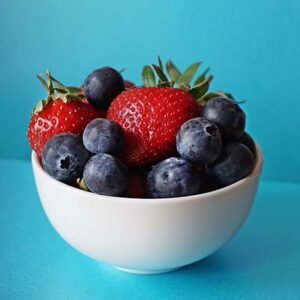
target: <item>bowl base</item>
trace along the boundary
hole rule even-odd
[[[143,270],[129,269],[116,266],[112,266],[117,270],[129,273],[145,275],[160,274],[170,272],[175,270],[179,268],[172,268],[156,270]]]

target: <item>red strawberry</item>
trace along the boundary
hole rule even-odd
[[[49,94],[47,98],[40,101],[34,110],[27,129],[27,138],[33,150],[40,156],[41,156],[43,148],[48,139],[57,134],[67,132],[78,134],[82,134],[84,129],[88,122],[95,118],[104,116],[104,112],[98,111],[89,104],[85,102],[84,96],[80,94],[80,88],[66,87],[52,77],[50,73],[47,73],[48,83],[47,83],[40,77],[38,77],[42,82],[44,86],[48,89]]]
[[[111,105],[107,113],[108,118],[118,123],[123,127],[125,138],[125,146],[120,158],[130,166],[144,166],[149,165],[175,152],[176,136],[178,130],[182,124],[188,120],[201,114],[201,110],[196,102],[202,104],[209,88],[209,84],[213,77],[207,74],[209,69],[207,69],[203,72],[191,83],[197,72],[200,62],[190,65],[182,74],[170,59],[164,66],[159,56],[157,64],[143,66],[142,76],[144,87],[138,87],[127,90],[118,95]]]
[[[127,193],[128,197],[137,198],[144,198],[145,196],[145,180],[144,176],[136,172],[131,172],[129,176],[129,180],[128,184]]]
[[[125,140],[124,150],[121,155],[121,159],[130,166],[137,166],[148,165],[169,155],[175,148],[176,138],[176,134],[180,126],[186,121],[199,115],[199,111],[198,106],[191,95],[187,92],[181,89],[168,87],[142,87],[140,88],[130,89],[121,93],[112,103],[107,114],[108,118],[120,124],[124,130]]]
[[[126,80],[125,79],[124,84],[126,90],[129,89],[137,87],[135,85],[135,84],[128,80]]]

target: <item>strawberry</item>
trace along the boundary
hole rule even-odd
[[[143,175],[138,172],[133,172],[133,171],[129,174],[129,178],[127,192],[127,196],[133,198],[144,198],[145,196],[145,179]]]
[[[44,86],[48,91],[48,95],[46,99],[41,100],[34,109],[27,130],[27,138],[33,150],[40,156],[41,156],[43,148],[48,139],[57,134],[66,132],[78,134],[82,134],[85,127],[92,119],[105,116],[103,112],[98,111],[89,104],[85,102],[85,98],[80,92],[80,88],[70,87],[66,87],[50,75],[50,72],[45,73],[49,82],[38,76]]]
[[[128,80],[126,80],[125,79],[124,84],[126,91],[128,89],[135,88],[136,87],[134,83]]]
[[[120,157],[123,162],[132,167],[145,166],[149,165],[168,156],[175,151],[176,137],[177,132],[181,125],[188,120],[199,115],[199,108],[195,100],[201,99],[208,90],[208,85],[213,76],[205,77],[207,71],[201,74],[196,81],[195,86],[190,89],[189,84],[200,63],[192,64],[182,75],[171,61],[165,65],[171,79],[170,81],[163,71],[163,66],[159,58],[159,65],[145,66],[142,72],[144,87],[138,87],[124,91],[115,98],[107,112],[107,118],[120,124],[124,130],[125,144],[124,149]],[[156,83],[155,71],[159,78],[158,87]]]
[[[198,107],[192,96],[186,92],[180,89],[161,87],[142,87],[140,88],[131,89],[121,93],[112,103],[108,111],[107,118],[120,124],[124,130],[125,138],[125,146],[121,158],[125,163],[131,166],[138,166],[147,165],[163,158],[171,153],[175,148],[175,139],[177,131],[184,122],[198,115]]]

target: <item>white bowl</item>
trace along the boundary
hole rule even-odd
[[[227,187],[208,193],[184,197],[157,199],[143,199],[103,196],[81,190],[55,180],[44,171],[36,154],[32,151],[32,164],[38,192],[44,209],[51,223],[64,240],[81,252],[90,257],[114,266],[124,271],[143,274],[153,274],[167,272],[202,259],[216,251],[236,233],[247,218],[255,197],[262,165],[262,155],[260,150],[257,146],[257,162],[254,170],[249,176]]]

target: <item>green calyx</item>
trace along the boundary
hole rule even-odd
[[[199,68],[202,62],[197,62],[192,64],[185,69],[182,73],[170,59],[164,65],[158,56],[158,64],[147,65],[143,67],[142,73],[142,77],[143,83],[145,87],[152,87],[156,86],[180,88],[188,92],[192,95],[199,105],[203,105],[209,100],[214,97],[221,96],[232,99],[234,98],[230,94],[222,92],[208,92],[210,83],[214,77],[208,74],[209,68],[205,70],[201,73],[194,79]]]
[[[48,93],[46,98],[40,100],[34,108],[31,114],[37,114],[42,111],[45,106],[49,103],[58,99],[60,99],[66,103],[72,101],[77,101],[81,102],[84,98],[84,95],[81,94],[81,89],[77,87],[67,87],[52,76],[48,69],[44,74],[36,76],[40,81]]]
[[[84,178],[78,178],[76,181],[77,184],[79,188],[85,191],[89,191],[83,179]]]

